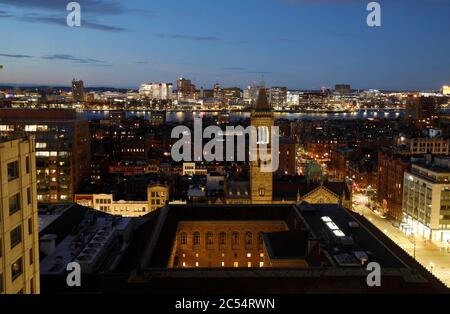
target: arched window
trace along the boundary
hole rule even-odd
[[[263,232],[259,232],[258,235],[258,243],[259,245],[263,245]]]
[[[193,244],[196,245],[200,245],[200,232],[194,232],[193,237]]]
[[[257,144],[265,145],[269,144],[269,128],[266,126],[259,126],[257,131]]]
[[[237,232],[233,232],[232,238],[233,240],[233,245],[239,245],[239,233]]]
[[[246,235],[245,239],[246,243],[246,245],[252,245],[253,235],[251,232],[247,232]]]
[[[207,241],[207,245],[213,245],[214,243],[214,236],[212,232],[208,232],[206,236]]]
[[[187,243],[187,233],[185,232],[181,232],[180,235],[180,242],[182,245],[186,245]]]
[[[219,235],[219,244],[222,245],[226,245],[226,234],[225,232],[221,232]]]

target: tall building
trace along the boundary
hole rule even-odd
[[[238,102],[241,98],[241,89],[237,87],[233,87],[229,88],[225,88],[223,91],[223,97],[226,103],[234,103]]]
[[[287,100],[287,88],[285,87],[273,87],[269,89],[270,99],[270,105],[273,107],[282,107],[286,104]]]
[[[450,240],[450,158],[446,157],[436,157],[433,161],[429,160],[415,163],[413,163],[410,171],[406,171],[404,175],[403,204],[404,218],[402,228],[405,233],[412,235],[416,235],[445,246]]]
[[[411,96],[407,99],[406,108],[406,118],[414,121],[420,123],[418,124],[427,125],[431,124],[435,114],[435,99],[431,97],[420,97],[416,95]]]
[[[351,85],[345,84],[339,84],[335,85],[335,92],[341,95],[347,95],[351,93]]]
[[[178,100],[194,98],[195,94],[195,86],[196,85],[192,84],[191,80],[180,78],[177,82],[177,86]]]
[[[256,160],[250,162],[250,175],[251,203],[254,204],[272,204],[273,184],[273,172],[263,172],[262,169],[263,164],[273,162],[270,160],[262,161],[260,154],[260,145],[267,145],[267,153],[271,155],[271,135],[274,124],[274,115],[268,101],[266,93],[266,88],[260,88],[257,100],[251,115],[251,125],[257,129],[258,136],[256,151],[251,152]]]
[[[81,80],[79,80],[73,79],[72,84],[72,96],[74,101],[77,102],[84,102],[85,100],[84,82]]]
[[[217,82],[214,86],[214,98],[221,99],[224,97],[224,92],[220,84],[218,83]]]
[[[403,220],[403,209],[402,205],[403,199],[403,190],[404,172],[411,169],[411,156],[409,155],[397,154],[389,149],[385,151],[379,151],[378,158],[377,199],[381,207],[383,214],[394,220],[399,221]]]
[[[154,99],[163,100],[167,100],[171,99],[172,94],[173,90],[173,84],[171,83],[161,83],[155,82],[157,83],[145,83],[140,85],[139,92],[140,95]]]
[[[38,214],[36,196],[35,142],[32,137],[15,138],[9,137],[0,137],[0,294],[31,294],[40,292],[39,259]]]
[[[449,96],[450,94],[450,86],[443,86],[442,89],[442,94],[445,95]]]
[[[250,105],[254,105],[254,104],[256,101],[258,93],[258,88],[255,86],[257,85],[250,85],[244,90],[243,94],[244,102],[245,102]]]
[[[0,114],[0,134],[25,134],[34,135],[36,140],[37,193],[37,200],[44,203],[65,202],[71,202],[76,191],[89,176],[90,166],[90,135],[88,122],[77,120],[75,110],[48,109],[44,110],[22,109],[1,109]]]

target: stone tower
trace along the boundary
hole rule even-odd
[[[273,172],[265,172],[261,171],[261,164],[265,162],[271,162],[269,161],[261,161],[259,154],[258,148],[256,151],[251,153],[257,155],[256,161],[250,161],[250,177],[251,199],[251,204],[272,204],[273,180]],[[262,141],[268,143],[267,152],[271,154],[271,132],[274,125],[274,115],[268,101],[265,88],[261,86],[257,100],[251,114],[251,125],[258,130],[258,136],[257,147],[259,147]]]

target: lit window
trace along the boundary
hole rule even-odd
[[[264,267],[264,262],[260,262],[259,264],[260,268]]]
[[[180,242],[182,245],[186,245],[187,243],[187,234],[186,232],[182,232],[180,235]]]
[[[247,257],[250,258],[251,258],[251,253],[247,253]]]
[[[195,263],[196,267],[199,267],[199,262],[197,262]]]
[[[252,263],[250,262],[248,262],[247,265],[248,268],[251,268],[252,267]]]
[[[223,267],[225,266],[225,262],[222,261],[221,264],[222,268]]]
[[[235,268],[238,268],[239,267],[239,263],[238,262],[234,262],[234,264],[233,264]]]
[[[184,262],[182,263],[183,267],[186,267],[186,262]]]

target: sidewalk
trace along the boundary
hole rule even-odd
[[[353,204],[353,211],[359,213],[365,217],[376,227],[383,232],[390,238],[400,247],[411,256],[415,257],[418,262],[424,267],[430,271],[441,280],[450,288],[450,253],[446,247],[443,251],[430,241],[426,241],[418,237],[414,241],[413,237],[406,236],[399,228],[395,227],[392,221],[381,217],[364,205],[360,204]]]

